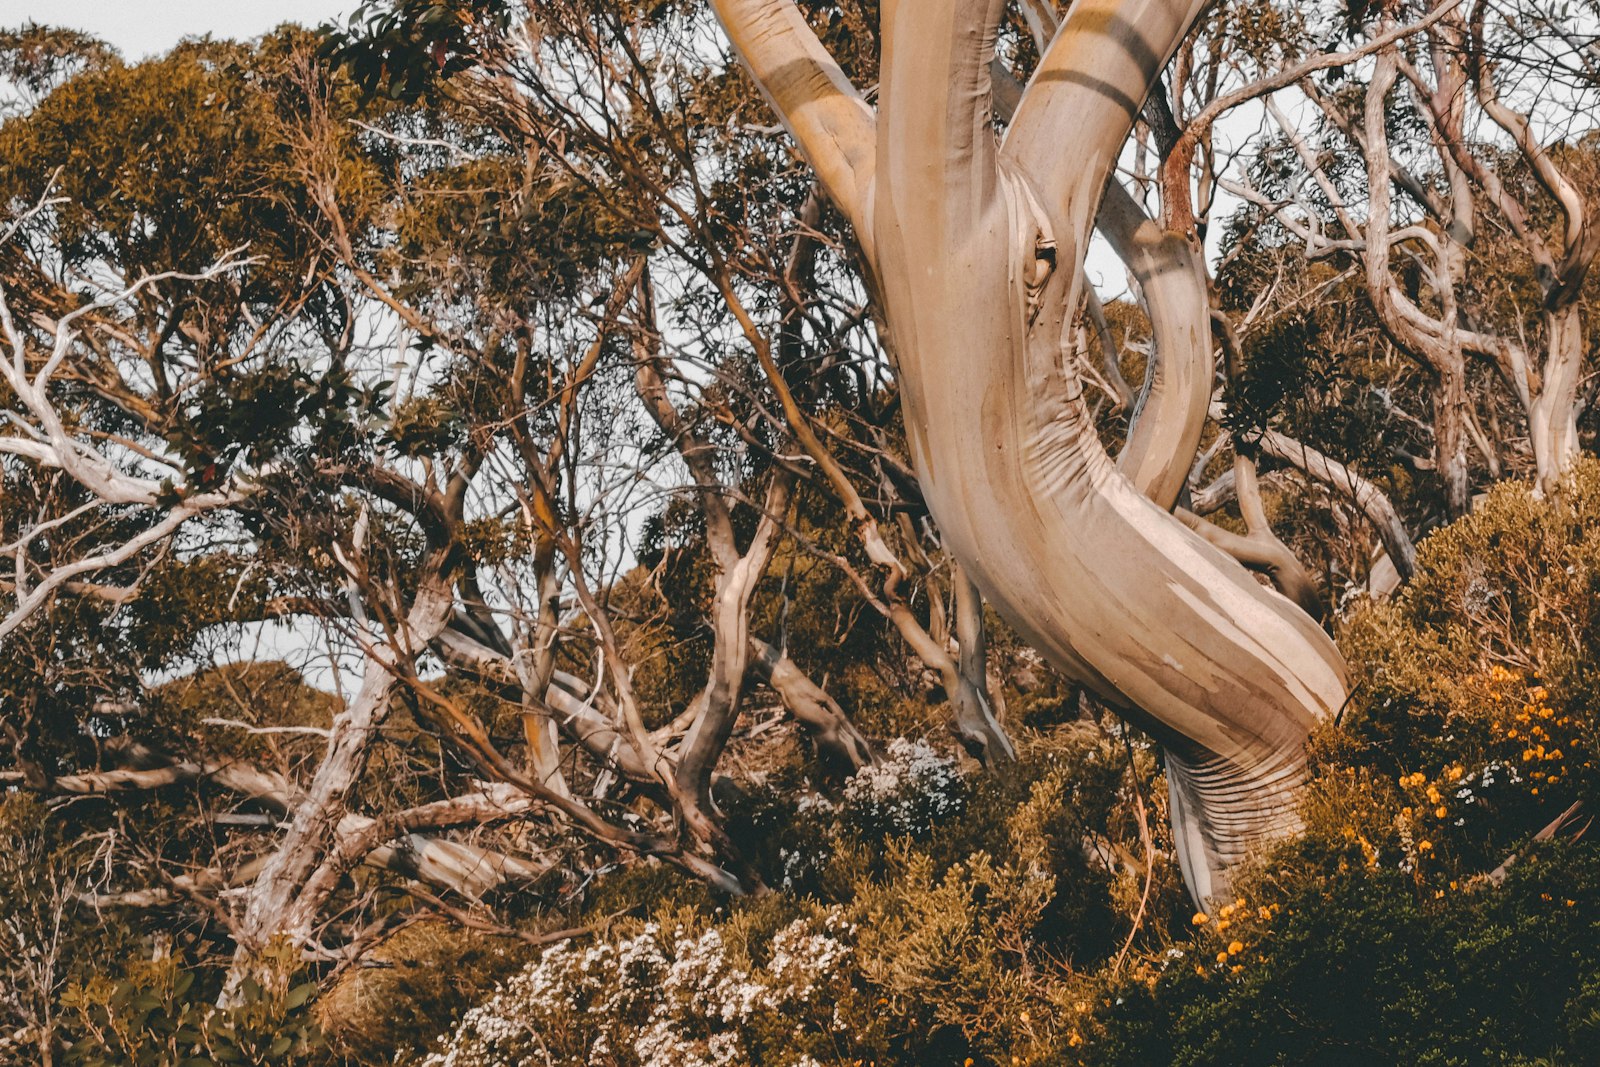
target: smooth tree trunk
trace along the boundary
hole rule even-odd
[[[1204,261],[1194,243],[1149,217],[1117,179],[1107,182],[1105,197],[1095,223],[1138,284],[1141,303],[1151,323],[1152,341],[1145,382],[1130,417],[1128,437],[1117,459],[1119,469],[1159,506],[1170,510],[1179,498],[1201,439],[1213,393],[1215,362],[1210,334],[1209,291]]]
[[[1546,493],[1557,492],[1563,476],[1579,454],[1580,446],[1576,421],[1578,387],[1582,373],[1584,342],[1582,310],[1578,303],[1569,303],[1544,314],[1546,354],[1544,379],[1541,388],[1528,406],[1529,436],[1535,462],[1537,485]]]
[[[448,565],[450,549],[435,549],[395,641],[376,640],[367,650],[362,684],[352,700],[332,718],[324,755],[305,790],[293,797],[288,827],[250,885],[232,931],[237,948],[222,994],[224,1003],[236,1000],[241,982],[257,968],[261,953],[278,940],[297,947],[309,941],[325,905],[337,889],[340,880],[366,854],[341,847],[340,827],[345,823],[377,733],[387,718],[405,670],[400,647],[421,650],[444,630],[454,608],[450,583],[439,576]]]
[[[1255,850],[1299,830],[1296,791],[1306,778],[1305,738],[1345,697],[1344,665],[1330,639],[1308,616],[1182,525],[1120,472],[1096,437],[1072,358],[1072,318],[1082,290],[1081,257],[1111,166],[1161,68],[1203,8],[1202,2],[1078,0],[1019,103],[1002,147],[990,127],[990,64],[1002,4],[931,0],[884,3],[879,109],[870,113],[788,3],[722,0],[716,6],[733,41],[814,165],[824,186],[857,227],[901,379],[908,433],[919,477],[944,541],[997,611],[1052,662],[1150,729],[1168,749],[1179,858],[1191,893],[1201,904],[1228,892],[1230,871]]]

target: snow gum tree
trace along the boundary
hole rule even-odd
[[[1185,526],[1149,495],[1167,466],[1189,464],[1199,431],[1172,443],[1168,460],[1121,470],[1098,438],[1085,401],[1071,333],[1084,289],[1082,257],[1113,166],[1148,93],[1206,4],[1179,0],[1081,0],[1069,9],[1016,103],[1003,134],[996,134],[995,41],[1007,6],[999,0],[889,0],[881,5],[879,78],[875,107],[852,85],[791,0],[712,0],[729,38],[856,236],[903,390],[907,431],[922,488],[946,545],[998,611],[1056,666],[1154,733],[1166,747],[1175,839],[1189,891],[1201,903],[1227,892],[1229,871],[1252,850],[1297,830],[1296,793],[1306,774],[1304,739],[1345,697],[1344,665],[1332,642],[1311,618]]]

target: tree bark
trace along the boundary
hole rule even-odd
[[[787,656],[771,645],[751,636],[751,667],[779,696],[785,707],[809,733],[824,764],[835,773],[846,776],[875,762],[870,743],[831,696],[814,682]]]
[[[1580,452],[1576,418],[1578,385],[1581,377],[1584,344],[1581,305],[1572,302],[1544,314],[1546,353],[1544,379],[1528,410],[1530,442],[1535,460],[1537,485],[1547,494],[1558,492],[1562,478]]]
[[[1203,432],[1214,384],[1215,366],[1209,327],[1209,294],[1204,263],[1194,245],[1182,235],[1171,232],[1147,216],[1117,178],[1110,179],[1097,220],[1098,228],[1138,283],[1141,301],[1151,322],[1152,340],[1146,379],[1130,417],[1128,438],[1118,457],[1118,468],[1159,506],[1170,510],[1179,498]]]
[[[1230,870],[1253,851],[1299,829],[1295,792],[1306,776],[1304,741],[1311,727],[1345,699],[1344,665],[1331,641],[1311,619],[1175,520],[1117,470],[1095,434],[1070,357],[1072,316],[1082,289],[1081,258],[1106,179],[1152,83],[1205,4],[1197,0],[1077,0],[1026,90],[1001,147],[990,128],[990,64],[1002,3],[892,0],[884,4],[879,114],[858,113],[851,144],[876,136],[874,164],[851,167],[849,193],[869,182],[872,205],[835,199],[860,232],[901,381],[909,439],[918,474],[945,543],[996,609],[1054,664],[1148,726],[1169,749],[1180,863],[1192,895],[1201,903],[1228,892]],[[744,4],[718,0],[717,10],[758,78],[786,55],[793,71],[816,59],[815,40],[804,27],[754,41],[765,53],[754,57]],[[838,156],[802,107],[793,111],[771,87],[767,93],[815,166],[838,175]]]
[[[1167,516],[1114,469],[1093,431],[1074,372],[1060,365],[1062,335],[1082,283],[1079,261],[1101,188],[1144,94],[1201,5],[1099,2],[1073,8],[1024,97],[1001,152],[972,114],[971,99],[982,98],[995,11],[975,5],[899,6],[886,16],[874,231],[882,301],[902,376],[914,457],[940,532],[989,598],[1053,663],[1152,726],[1173,751],[1181,859],[1191,891],[1202,901],[1226,890],[1228,870],[1253,848],[1297,828],[1292,791],[1304,776],[1303,739],[1312,724],[1343,701],[1343,666],[1333,645],[1313,622]],[[1039,254],[1053,243],[1058,271]]]

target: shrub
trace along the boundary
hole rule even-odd
[[[250,977],[243,980],[237,1003],[221,1009],[213,1005],[216,990],[196,981],[199,973],[170,958],[129,960],[120,978],[99,974],[67,990],[62,1004],[70,1012],[68,1062],[85,1067],[207,1067],[223,1064],[245,1067],[283,1067],[310,1063],[323,1044],[308,1007],[317,987],[312,982],[290,983],[286,966],[280,967],[280,977],[262,982]]]
[[[1593,746],[1600,738],[1595,661],[1600,648],[1600,462],[1583,461],[1560,496],[1541,500],[1519,485],[1497,486],[1475,513],[1436,533],[1420,547],[1418,577],[1392,602],[1362,606],[1340,634],[1355,685],[1344,722],[1324,729],[1314,741],[1316,776],[1302,805],[1308,831],[1241,879],[1243,898],[1214,916],[1197,916],[1196,940],[1172,949],[1141,975],[1107,980],[1082,1019],[1086,1039],[1076,1061],[1095,1064],[1517,1064],[1594,1062],[1593,1040],[1600,1032],[1600,929],[1594,919],[1600,882],[1600,850],[1591,841],[1535,843],[1532,836],[1578,801],[1592,808],[1597,799]]]
[[[718,927],[649,922],[632,932],[584,946],[562,942],[498,987],[486,1001],[469,1011],[443,1049],[424,1061],[425,1067],[491,1067],[503,1063],[537,1062],[605,1067],[711,1067],[759,1062],[781,1067],[810,1067],[818,1062],[804,1049],[810,1044],[837,1046],[843,1026],[829,991],[852,955],[855,930],[837,911],[824,910],[794,920],[771,937],[766,958],[758,964],[730,945]],[[783,1050],[764,1049],[763,1035],[782,1035]]]

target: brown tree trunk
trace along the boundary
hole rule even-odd
[[[1434,421],[1436,468],[1443,483],[1447,511],[1451,517],[1459,517],[1467,513],[1471,506],[1471,483],[1468,456],[1469,437],[1467,423],[1467,394],[1464,362],[1457,351],[1454,363],[1446,362],[1437,368],[1432,394]]]

